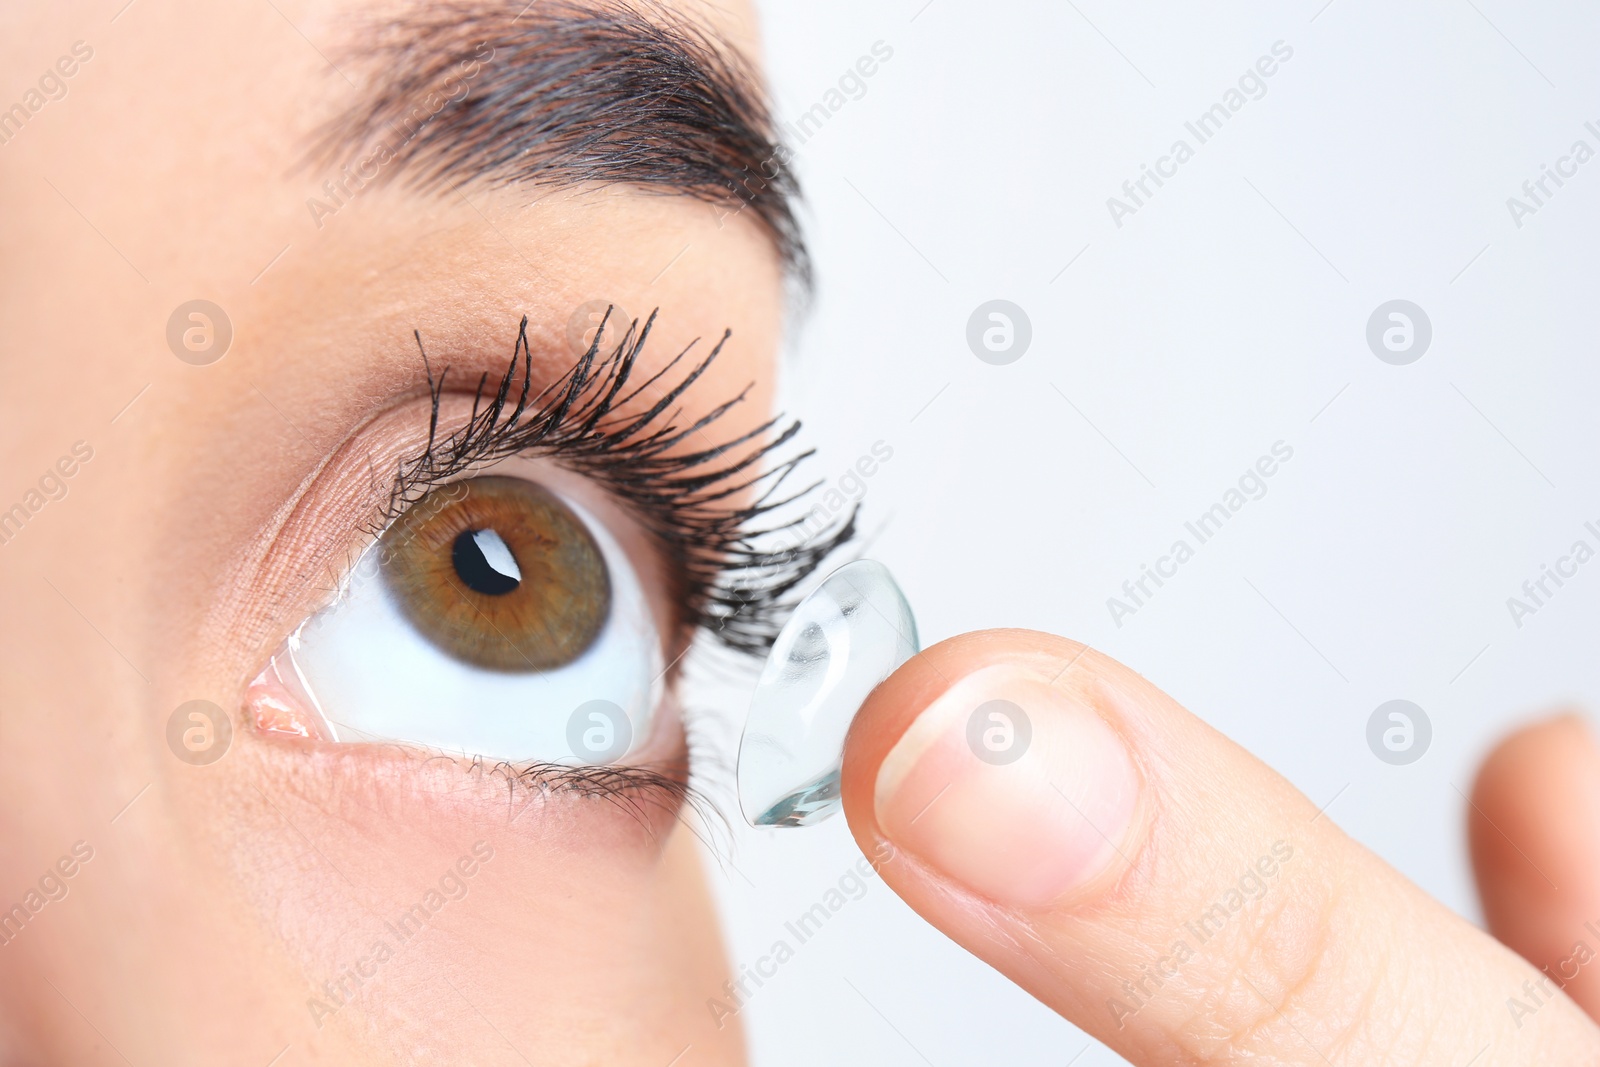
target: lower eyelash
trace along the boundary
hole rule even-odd
[[[704,796],[689,783],[688,759],[666,766],[575,766],[545,762],[510,764],[500,763],[488,768],[489,772],[506,778],[513,804],[519,787],[534,795],[564,795],[604,799],[618,807],[644,826],[650,825],[649,810],[653,808],[681,817],[685,809],[692,809],[704,819],[716,810]]]
[[[703,359],[686,367],[661,397],[636,415],[621,411],[686,361],[694,342],[637,387],[628,388],[659,311],[653,311],[641,328],[635,319],[609,354],[600,351],[611,312],[609,308],[590,346],[568,372],[533,396],[527,315],[522,318],[508,367],[491,393],[487,373],[478,378],[469,423],[443,439],[436,432],[449,367],[435,378],[419,333],[414,334],[427,371],[432,407],[428,444],[421,454],[399,464],[382,525],[387,525],[432,487],[516,454],[544,456],[593,480],[629,506],[664,552],[684,623],[708,632],[728,648],[756,656],[764,654],[793,605],[795,590],[824,560],[856,534],[855,509],[794,544],[783,544],[806,517],[757,528],[762,519],[795,504],[820,485],[820,481],[781,497],[784,482],[814,450],[805,450],[762,471],[759,465],[798,434],[800,422],[775,418],[731,440],[699,451],[681,448],[745,399],[751,386],[686,424],[678,401],[718,357],[731,332],[727,331]],[[757,494],[748,505],[729,503],[745,490]]]

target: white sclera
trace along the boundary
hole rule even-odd
[[[870,691],[920,649],[912,611],[889,571],[879,563],[862,559],[835,570],[798,607],[776,638],[755,692],[739,750],[737,780],[741,810],[752,826],[802,826],[822,821],[839,809],[843,748],[851,722]]]

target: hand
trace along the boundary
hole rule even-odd
[[[1600,950],[1600,755],[1574,720],[1559,720],[1515,738],[1490,760],[1476,790],[1471,840],[1490,922],[1512,945],[1551,967],[1549,975],[1430,898],[1343,833],[1289,783],[1130,670],[1080,644],[1041,633],[1008,629],[963,635],[917,655],[875,691],[853,725],[844,765],[843,802],[857,841],[869,855],[894,854],[879,870],[888,884],[930,922],[1069,1020],[1137,1065],[1560,1064],[1600,1062],[1600,1030],[1560,988],[1564,974],[1590,1010],[1600,1003],[1600,983],[1571,958],[1578,939]],[[1535,868],[1576,892],[1561,896]]]

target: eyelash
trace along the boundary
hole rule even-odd
[[[431,756],[456,763],[469,773],[488,774],[504,779],[508,787],[508,803],[514,804],[518,785],[533,795],[566,795],[605,800],[634,818],[642,826],[649,826],[649,810],[653,808],[681,815],[685,808],[693,811],[704,828],[729,825],[720,810],[687,779],[690,760],[681,759],[661,766],[575,766],[541,761],[521,764],[502,762],[490,764],[480,759],[464,762],[451,755]],[[706,834],[702,839],[713,846],[716,839]],[[508,819],[515,819],[521,811],[508,811]]]
[[[435,376],[419,331],[413,333],[426,369],[431,406],[428,442],[419,454],[398,464],[381,514],[367,532],[374,538],[431,489],[509,457],[543,455],[589,478],[629,507],[663,551],[684,628],[703,630],[725,647],[750,656],[764,655],[798,598],[794,591],[822,562],[856,535],[856,509],[803,538],[784,537],[805,524],[805,516],[753,529],[762,518],[796,503],[821,485],[820,481],[780,497],[784,483],[815,450],[805,450],[761,472],[759,464],[795,437],[801,424],[774,418],[722,445],[685,451],[678,447],[703,432],[746,397],[749,387],[685,426],[677,402],[720,355],[728,331],[704,358],[686,367],[657,401],[635,415],[618,412],[685,363],[693,343],[632,391],[627,386],[644,352],[657,314],[630,324],[615,347],[601,353],[613,309],[608,309],[590,346],[567,373],[533,396],[527,316],[522,317],[508,366],[491,391],[489,374],[479,376],[468,423],[444,438],[437,431],[450,367]],[[704,827],[727,823],[716,805],[689,783],[688,767],[704,763],[692,750],[691,758],[656,767],[578,766],[540,762],[514,765],[473,760],[464,769],[502,777],[514,792],[519,785],[536,794],[559,793],[606,799],[646,824],[645,809],[696,810]],[[757,492],[747,505],[728,502],[745,489]],[[771,548],[777,538],[795,543]],[[701,747],[691,729],[691,750]]]
[[[797,434],[801,423],[774,418],[728,442],[697,451],[680,448],[744,400],[750,387],[686,425],[680,425],[678,401],[720,355],[731,331],[644,411],[626,416],[619,412],[686,361],[694,342],[630,392],[627,386],[647,345],[658,311],[641,326],[635,319],[607,355],[600,350],[613,309],[608,309],[589,348],[571,369],[536,395],[532,395],[528,317],[522,317],[510,362],[491,394],[488,373],[478,379],[469,423],[445,438],[438,437],[438,419],[449,367],[435,378],[419,331],[414,334],[427,374],[432,405],[428,443],[421,454],[399,464],[379,527],[387,526],[430,489],[497,461],[518,455],[542,455],[586,476],[629,506],[662,550],[676,588],[671,591],[685,627],[703,630],[730,649],[756,657],[765,653],[795,603],[794,591],[825,559],[856,535],[855,509],[794,545],[775,545],[805,522],[805,516],[753,529],[760,520],[798,502],[822,483],[817,482],[780,497],[785,481],[814,450],[805,450],[763,471],[758,466]],[[757,494],[748,505],[729,502],[746,489]]]

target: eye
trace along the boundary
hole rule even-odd
[[[629,559],[610,532],[575,503],[538,482],[493,474],[436,487],[392,522],[352,570],[337,601],[308,620],[279,650],[251,693],[257,707],[283,708],[282,720],[263,725],[338,741],[396,740],[492,759],[611,763],[647,737],[659,691],[662,652],[648,601]],[[313,708],[313,723],[299,722],[291,708]]]

